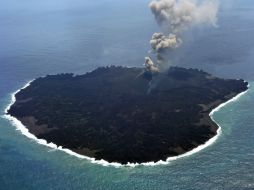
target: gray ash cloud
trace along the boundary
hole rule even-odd
[[[156,61],[154,64],[150,57],[148,62],[147,56],[145,65],[148,70],[151,69],[151,71],[157,70],[159,71],[165,68],[169,68],[172,64],[171,59],[166,55],[172,52],[179,47],[180,47],[183,42],[182,37],[183,34],[188,32],[193,28],[203,26],[216,26],[217,20],[218,4],[216,1],[206,0],[202,1],[188,0],[154,0],[148,4],[158,24],[161,28],[162,32],[154,33],[150,41],[152,51],[156,56]]]

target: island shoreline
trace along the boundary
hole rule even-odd
[[[11,124],[15,126],[17,130],[21,132],[21,134],[22,134],[31,139],[36,141],[37,143],[48,147],[53,149],[62,151],[72,156],[74,156],[80,159],[85,159],[89,161],[94,164],[98,164],[103,166],[124,167],[148,166],[166,165],[173,161],[186,157],[188,157],[199,152],[215,143],[221,134],[222,133],[222,129],[220,125],[216,123],[216,122],[213,117],[213,114],[218,111],[223,107],[230,103],[235,101],[248,92],[249,88],[250,85],[248,83],[248,89],[238,94],[227,101],[223,103],[222,103],[212,110],[209,114],[209,116],[214,123],[218,126],[218,128],[215,135],[203,144],[202,144],[191,150],[182,154],[176,156],[170,157],[168,157],[165,161],[161,160],[156,162],[132,163],[123,164],[115,162],[109,162],[105,160],[97,160],[94,158],[79,154],[69,149],[64,148],[53,143],[52,142],[48,143],[46,140],[37,138],[34,134],[30,133],[28,129],[25,125],[23,125],[21,121],[14,117],[8,114],[8,111],[12,105],[16,102],[16,98],[15,95],[22,90],[28,87],[35,79],[34,79],[25,84],[23,87],[13,93],[11,93],[11,100],[10,104],[8,104],[4,111],[5,112],[3,116],[3,117],[11,122]]]

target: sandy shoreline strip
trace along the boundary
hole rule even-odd
[[[27,88],[34,80],[31,80],[23,87],[17,91],[11,94],[11,101],[9,105],[5,108],[5,114],[3,117],[9,120],[16,128],[16,130],[20,131],[22,134],[31,139],[35,141],[39,144],[44,145],[53,149],[62,151],[68,154],[76,157],[82,159],[86,159],[90,161],[91,163],[98,164],[103,166],[124,167],[128,166],[129,167],[134,167],[143,165],[144,166],[149,166],[164,165],[168,164],[172,161],[182,158],[190,156],[206,148],[216,142],[217,138],[218,139],[222,132],[221,126],[215,122],[213,118],[213,114],[218,111],[229,103],[236,101],[248,91],[248,90],[245,91],[237,95],[226,102],[221,104],[217,107],[211,111],[209,115],[214,122],[218,125],[217,135],[216,135],[210,139],[204,144],[200,145],[192,150],[178,156],[170,157],[165,161],[159,160],[161,161],[156,162],[136,163],[129,163],[125,165],[119,163],[109,162],[108,162],[104,160],[95,160],[95,158],[93,158],[76,153],[69,149],[63,148],[61,147],[63,146],[58,146],[52,142],[50,143],[43,139],[38,139],[36,136],[29,132],[29,130],[17,119],[7,114],[7,112],[12,105],[13,104],[14,104],[16,100],[15,95],[16,94],[23,89]]]

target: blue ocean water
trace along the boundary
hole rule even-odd
[[[254,80],[253,76],[254,58],[252,54],[254,43],[253,33],[254,29],[254,3],[250,0],[237,0],[233,2],[229,0],[225,0],[221,4],[219,16],[219,27],[203,32],[192,34],[192,41],[185,48],[179,60],[185,66],[202,68],[218,76],[236,78],[243,78],[251,82],[250,90],[236,102],[232,102],[214,114],[214,118],[222,128],[222,134],[215,144],[192,156],[175,161],[165,166],[126,168],[105,167],[92,164],[86,160],[82,160],[59,151],[40,145],[20,134],[11,123],[4,118],[0,118],[0,189],[6,190],[21,189],[27,190],[34,189],[104,189],[154,189],[254,189],[254,146],[253,142],[254,134],[254,114],[253,110],[254,104]],[[4,109],[10,102],[10,94],[18,89],[31,79],[48,74],[64,72],[84,73],[99,66],[110,65],[141,66],[144,58],[149,49],[149,40],[154,31],[159,31],[147,6],[148,0],[130,1],[101,0],[94,2],[86,0],[78,0],[74,2],[69,0],[47,0],[43,1],[31,0],[12,0],[6,1],[0,0],[0,115],[4,114]]]

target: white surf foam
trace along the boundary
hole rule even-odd
[[[19,131],[24,135],[29,138],[35,141],[39,144],[44,145],[53,149],[62,151],[68,154],[76,157],[80,159],[86,159],[90,161],[91,163],[98,164],[104,166],[124,167],[126,166],[131,167],[142,166],[140,165],[147,166],[151,166],[164,165],[169,164],[169,163],[178,159],[190,156],[212,145],[218,139],[222,132],[221,128],[222,127],[217,124],[218,126],[217,135],[207,141],[206,143],[199,146],[195,148],[190,151],[178,156],[170,157],[165,161],[159,160],[161,161],[156,162],[136,163],[128,163],[124,165],[119,163],[113,162],[108,162],[102,159],[103,160],[97,160],[93,158],[76,153],[69,149],[63,148],[62,146],[58,146],[52,142],[48,143],[46,140],[42,139],[38,139],[36,136],[29,132],[29,130],[18,120],[14,117],[11,116],[7,114],[9,109],[13,105],[16,100],[15,95],[23,89],[27,88],[33,81],[34,80],[30,81],[23,87],[19,90],[11,94],[11,100],[10,104],[6,107],[5,111],[5,115],[3,117],[9,120],[16,128]],[[245,94],[248,90],[246,90],[246,91],[239,94],[226,102],[221,104],[217,107],[211,111],[209,115],[214,122],[216,121],[213,118],[213,114],[218,111],[223,107],[231,102],[237,101],[241,96]]]

